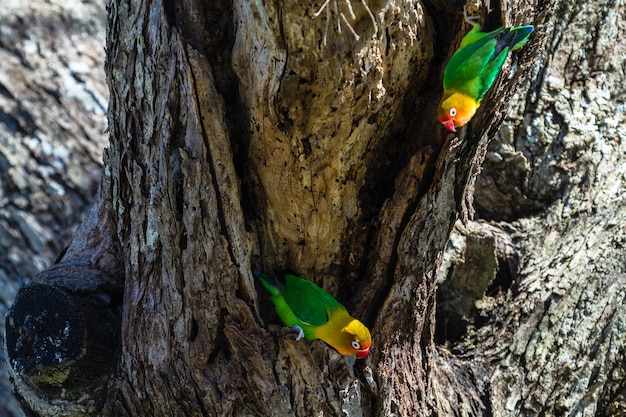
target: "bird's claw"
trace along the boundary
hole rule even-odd
[[[304,336],[304,332],[301,326],[297,325],[295,325],[290,328],[297,330],[298,332],[298,334],[296,338],[296,341],[300,341]]]
[[[480,19],[480,16],[473,15],[469,15],[468,12],[468,8],[466,4],[463,9],[463,12],[464,20],[473,27],[474,26],[479,23]]]

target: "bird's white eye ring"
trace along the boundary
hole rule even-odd
[[[355,340],[354,342],[353,340],[351,344],[353,348],[359,350],[361,346],[360,343]]]
[[[451,117],[455,117],[457,115],[457,111],[456,108],[450,108],[449,113],[449,114]]]

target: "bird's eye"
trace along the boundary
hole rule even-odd
[[[450,118],[451,117],[455,117],[457,115],[457,111],[456,108],[451,108],[449,111]]]
[[[361,346],[360,343],[355,340],[354,342],[353,340],[351,344],[353,348],[359,350]]]

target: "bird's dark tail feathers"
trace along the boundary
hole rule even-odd
[[[512,51],[517,50],[521,48],[528,42],[530,35],[534,30],[534,26],[529,25],[527,26],[510,27],[508,35],[509,39],[507,43],[511,48]]]
[[[280,294],[278,281],[274,278],[257,271],[258,272],[254,272],[255,276],[258,278],[265,288],[269,291],[272,296],[276,296]]]

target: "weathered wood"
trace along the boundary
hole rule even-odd
[[[42,392],[36,394],[71,401],[85,397],[85,392],[103,388],[112,374],[119,350],[119,318],[111,308],[110,300],[104,296],[97,298],[95,292],[86,297],[65,291],[57,286],[43,283],[53,273],[65,273],[77,280],[90,280],[92,272],[81,266],[72,266],[62,272],[58,270],[48,270],[35,282],[21,289],[7,317],[6,332],[7,359],[11,366],[11,374],[14,379],[18,378],[30,386],[39,388]],[[29,389],[14,381],[23,400],[32,405],[33,399],[27,398]],[[62,279],[67,280],[69,276],[63,275]]]
[[[368,9],[355,2],[352,11],[356,17],[352,23],[359,32],[353,34],[340,14],[349,15],[345,2],[330,2],[321,8],[299,2],[283,2],[277,7],[261,7],[255,2],[242,2],[235,8],[238,30],[233,52],[233,66],[241,82],[241,92],[250,120],[249,168],[254,196],[259,201],[256,223],[263,233],[260,249],[265,268],[288,268],[302,273],[326,271],[331,275],[345,275],[344,268],[355,271],[362,267],[363,243],[370,231],[368,224],[373,214],[367,204],[380,204],[390,189],[386,181],[391,181],[406,160],[404,149],[424,147],[437,142],[438,137],[425,138],[406,132],[394,135],[396,119],[405,117],[405,106],[421,105],[414,101],[429,72],[428,66],[432,58],[432,29],[419,2],[399,2],[393,5],[370,4]],[[250,44],[266,46],[250,50]],[[381,175],[381,168],[391,171]],[[369,11],[377,16],[373,21]]]
[[[35,415],[58,414],[62,415],[93,414],[101,408],[106,396],[106,389],[118,363],[121,346],[120,327],[123,287],[118,254],[109,223],[111,215],[110,205],[98,196],[59,263],[37,275],[33,281],[20,290],[7,317],[6,330],[6,353],[15,392],[24,409]],[[58,401],[42,401],[42,397]],[[108,183],[103,181],[105,189]]]
[[[69,241],[93,199],[101,174],[103,148],[106,144],[106,110],[108,97],[103,68],[106,6],[100,1],[57,2],[15,0],[1,3],[0,12],[0,300],[0,339],[4,340],[5,316],[20,287],[52,264]],[[10,417],[24,416],[11,393],[11,386],[2,354],[0,369],[0,415]]]

